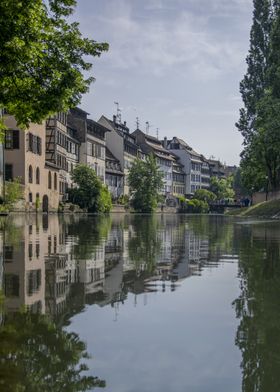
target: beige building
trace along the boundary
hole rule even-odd
[[[57,211],[59,202],[58,183],[58,170],[55,165],[46,163],[45,158],[45,148],[46,132],[45,123],[39,124],[35,124],[31,123],[28,129],[24,131],[19,128],[14,117],[6,114],[4,117],[5,124],[8,128],[5,133],[5,147],[4,152],[5,174],[5,180],[10,181],[19,178],[23,188],[23,202],[19,208],[26,211],[32,211],[38,209],[45,212],[52,211]]]

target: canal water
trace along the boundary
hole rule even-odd
[[[115,215],[108,217],[60,216],[19,216],[4,218],[0,223],[0,390],[4,392],[67,392],[77,391],[136,392],[280,392],[280,222],[252,221],[219,216],[163,215]]]

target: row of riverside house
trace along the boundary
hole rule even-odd
[[[16,122],[14,117],[4,112],[4,121],[7,127],[3,155],[5,182],[19,177],[23,188],[24,198],[17,208],[23,211],[41,210],[44,212],[57,211],[60,202],[67,202],[67,190],[74,186],[71,177],[72,169],[79,163],[85,164],[93,168],[102,182],[107,185],[115,203],[123,195],[129,195],[128,173],[135,158],[144,159],[149,154],[153,154],[164,177],[164,185],[161,191],[168,205],[175,205],[179,196],[191,197],[197,189],[209,189],[211,175],[225,177],[227,168],[218,161],[208,160],[202,155],[197,153],[184,141],[176,137],[170,140],[166,138],[162,141],[137,129],[131,133],[125,122],[121,123],[115,115],[111,120],[102,115],[98,122],[88,118],[89,114],[80,108],[75,108],[66,113],[59,113],[40,124],[30,124],[28,130],[22,132]]]

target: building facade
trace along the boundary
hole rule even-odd
[[[176,137],[172,137],[174,138],[170,140],[165,139],[163,143],[166,145],[166,148],[180,159],[180,163],[183,165],[183,169],[185,173],[185,196],[193,196],[196,190],[201,189],[208,189],[210,185],[209,167],[207,162],[205,158],[200,154],[195,151],[184,141]]]
[[[116,115],[113,117],[113,121],[109,119],[102,115],[98,122],[110,131],[106,134],[106,144],[109,149],[112,153],[117,159],[120,163],[121,169],[124,172],[123,189],[122,193],[125,195],[129,195],[129,190],[128,177],[130,168],[135,159],[140,156],[140,150],[135,137],[132,133],[131,135],[129,129],[126,125],[126,122],[122,123],[117,121]]]
[[[95,170],[98,177],[99,177],[103,184],[105,184],[105,171],[106,145],[105,138],[106,134],[109,130],[97,122],[88,118],[88,113],[78,108],[71,109],[68,115],[68,126],[76,131],[76,136],[80,144],[80,149],[79,162],[88,166]]]
[[[5,132],[5,147],[4,152],[5,174],[5,181],[11,181],[17,178],[19,179],[23,190],[23,200],[19,208],[25,211],[41,210],[45,212],[52,211],[57,211],[59,202],[58,179],[59,172],[56,166],[45,161],[45,150],[46,130],[45,121],[41,124],[35,124],[31,123],[28,129],[24,131],[19,128],[14,117],[6,114],[4,117],[5,124],[8,128]]]
[[[172,195],[173,191],[172,187],[173,175],[173,164],[176,160],[173,154],[170,154],[170,151],[163,147],[161,141],[154,137],[146,134],[142,130],[136,129],[132,135],[134,135],[137,143],[145,154],[153,154],[156,159],[159,169],[163,174],[163,178],[164,184],[161,193],[166,196]]]
[[[51,117],[46,120],[46,162],[54,166],[59,170],[58,181],[58,188],[60,197],[60,201],[67,201],[67,189],[73,186],[71,178],[71,172],[76,164],[79,162],[79,141],[73,137],[75,137],[75,130],[68,127],[67,122],[67,113],[59,113]],[[55,179],[53,179],[53,186],[57,185]]]
[[[123,189],[124,172],[121,170],[121,166],[119,160],[116,159],[107,146],[106,151],[106,161],[105,178],[105,182],[112,197],[112,200],[115,201],[122,195]]]

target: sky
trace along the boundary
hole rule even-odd
[[[110,118],[117,112],[114,102],[118,102],[122,112],[122,120],[126,121],[132,133],[136,127],[136,116],[140,121],[140,129],[146,130],[146,120],[150,123],[149,134],[156,136],[158,127],[159,138],[178,136],[183,139],[197,151],[208,158],[212,156],[228,164],[238,164],[242,145],[242,138],[235,127],[242,104],[239,92],[239,83],[246,71],[245,59],[249,48],[249,36],[252,19],[252,0],[78,0],[74,17],[80,24],[80,29],[84,35],[101,42],[108,42],[111,48],[99,58],[94,58],[92,73],[96,80],[82,100],[81,107],[89,113],[91,118],[98,120],[103,113]]]

